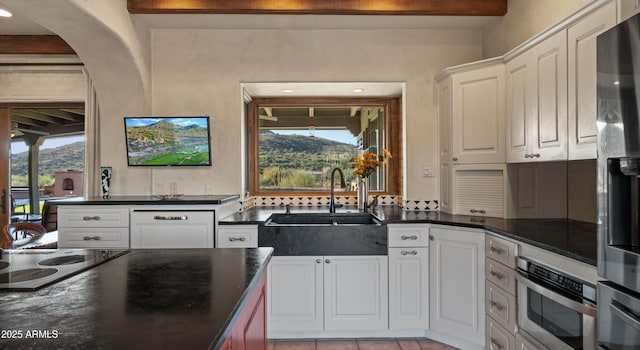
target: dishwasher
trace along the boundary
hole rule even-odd
[[[214,236],[215,212],[211,210],[190,210],[186,211],[154,210],[134,210],[131,214],[131,224],[130,245],[132,249],[165,249],[196,248],[214,248]]]

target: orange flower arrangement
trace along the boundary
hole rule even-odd
[[[370,176],[376,169],[378,167],[387,162],[387,159],[392,158],[391,153],[387,149],[383,149],[383,155],[378,155],[375,153],[368,152],[364,152],[361,157],[354,157],[350,159],[350,162],[353,162],[352,167],[354,170],[353,175],[359,176],[365,178]]]

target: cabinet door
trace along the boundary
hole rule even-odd
[[[428,272],[428,248],[415,248],[389,248],[389,329],[425,329],[429,328]]]
[[[453,337],[483,346],[485,342],[485,319],[484,296],[485,292],[484,259],[484,232],[480,230],[456,228],[446,226],[432,225],[430,229],[430,235],[432,239],[429,246],[430,292],[430,325],[431,329]]]
[[[507,162],[522,162],[527,161],[526,155],[531,154],[531,137],[527,121],[530,107],[534,102],[530,100],[533,98],[531,75],[530,71],[532,68],[526,54],[523,54],[506,63],[506,101],[507,105],[506,114],[506,154]]]
[[[271,259],[268,269],[268,284],[267,302],[269,331],[321,331],[323,327],[323,270],[324,262],[322,256],[276,256]]]
[[[451,149],[451,77],[439,82],[438,89],[438,109],[440,148],[439,157],[440,167],[439,165],[440,187],[440,209],[446,212],[451,212],[452,208],[451,197],[451,166],[453,157]]]
[[[534,47],[506,63],[507,107],[507,162],[551,161],[567,159],[567,52],[566,31],[563,30],[546,39]]]
[[[532,65],[536,69],[535,84],[536,88],[534,106],[535,110],[534,119],[530,120],[528,124],[534,140],[532,159],[542,161],[567,160],[567,50],[566,31],[563,30],[545,40],[531,49]]]
[[[325,330],[382,330],[388,328],[388,287],[387,256],[325,256],[324,280],[325,310]]]
[[[454,164],[491,163],[501,163],[505,161],[504,110],[504,65],[500,64],[460,73],[452,74],[452,102],[451,106],[452,126],[452,149]]]
[[[614,26],[616,22],[616,2],[612,1],[584,18],[568,29],[568,131],[569,138],[568,143],[568,160],[583,159],[596,159],[596,136],[597,132],[596,125],[597,114],[596,63],[596,37],[601,33]]]
[[[636,0],[620,0],[620,7],[621,17],[620,21],[623,21],[631,17],[640,12],[640,1]]]

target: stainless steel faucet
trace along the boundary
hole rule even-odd
[[[341,188],[345,188],[346,184],[344,179],[344,175],[341,169],[339,168],[334,168],[331,173],[330,180],[331,180],[330,189],[330,199],[329,212],[331,213],[335,213],[336,208],[334,190],[334,176],[336,171],[339,173],[340,177],[340,184]]]

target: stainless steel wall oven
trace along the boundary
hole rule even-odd
[[[559,350],[587,349],[592,350],[596,349],[596,287],[577,278],[525,258],[518,258],[517,288],[518,292],[518,324],[520,328],[550,349]]]
[[[636,15],[598,36],[597,40],[598,174],[598,275],[607,280],[598,283],[598,342],[601,349],[615,350],[640,349],[640,15]]]

